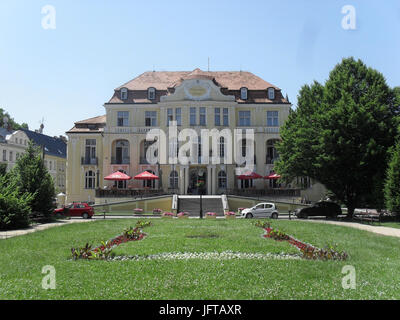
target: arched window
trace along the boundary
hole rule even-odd
[[[248,96],[248,89],[246,87],[242,87],[240,90],[240,95],[242,100],[247,100]]]
[[[126,100],[128,97],[128,89],[126,88],[122,88],[120,92],[121,96],[121,100]]]
[[[177,171],[171,171],[169,178],[169,187],[172,189],[178,189],[178,175]]]
[[[152,87],[150,88],[148,88],[148,99],[150,100],[154,100],[156,97],[156,89]]]
[[[90,170],[85,173],[85,189],[94,189],[95,187],[95,172],[94,172]]]
[[[218,188],[224,189],[227,188],[227,179],[226,172],[224,171],[220,171],[218,174]]]

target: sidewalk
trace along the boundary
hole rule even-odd
[[[399,237],[400,239],[400,229],[393,228],[389,227],[374,226],[368,225],[352,222],[329,221],[324,220],[316,220],[306,219],[300,221],[305,221],[319,223],[332,224],[336,225],[349,227],[367,231],[382,235],[388,236]]]
[[[2,239],[6,239],[39,231],[68,224],[73,223],[78,223],[94,221],[90,219],[84,220],[86,219],[81,219],[79,220],[60,220],[61,222],[42,224],[35,225],[26,229],[14,230],[4,231],[0,231],[0,240]]]

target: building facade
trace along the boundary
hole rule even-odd
[[[280,139],[280,128],[288,117],[291,107],[290,102],[282,96],[281,89],[249,72],[206,72],[197,69],[187,72],[146,72],[115,89],[111,99],[104,104],[105,115],[77,122],[68,133],[67,178],[67,202],[76,201],[94,201],[101,191],[114,189],[131,190],[147,188],[161,190],[166,193],[197,194],[200,188],[207,194],[220,194],[240,190],[259,190],[281,188],[277,180],[253,179],[238,180],[236,168],[241,167],[236,162],[227,161],[228,153],[240,154],[245,157],[254,150],[254,172],[262,176],[267,176],[274,172],[274,163],[278,157],[274,144]],[[215,148],[211,148],[213,141],[208,139],[209,156],[220,157],[220,163],[203,162],[207,144],[202,136],[195,143],[195,160],[188,163],[173,163],[169,157],[179,153],[185,143],[169,136],[164,140],[159,136],[157,152],[158,163],[149,162],[148,153],[154,142],[146,138],[152,129],[159,129],[167,134],[174,121],[177,126],[178,135],[186,129],[193,129],[200,137],[203,129],[231,132],[232,140],[227,136],[218,136]],[[144,171],[148,171],[160,177],[160,180],[146,181],[130,180],[126,182],[105,181],[103,177],[120,170],[132,177]],[[254,139],[249,141],[245,138],[234,140],[237,132],[245,132],[246,128],[254,131]],[[162,159],[163,149],[167,154],[167,161]]]
[[[0,162],[7,164],[7,171],[11,170],[15,165],[17,160],[26,150],[30,141],[44,150],[44,163],[53,179],[55,187],[57,192],[66,192],[66,149],[67,145],[65,140],[60,137],[53,137],[45,135],[41,133],[23,129],[14,131],[10,128],[0,128]]]

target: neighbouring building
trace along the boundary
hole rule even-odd
[[[43,126],[36,132],[24,129],[18,130],[12,130],[11,127],[4,128],[0,128],[0,162],[7,164],[7,171],[11,170],[15,165],[17,160],[25,151],[28,146],[30,140],[36,145],[42,148],[44,152],[44,163],[53,179],[55,187],[57,192],[66,192],[66,159],[67,153],[66,151],[67,145],[65,137],[53,137],[42,134]]]
[[[126,195],[126,191],[146,188],[161,190],[165,193],[195,194],[202,183],[207,194],[238,193],[249,194],[269,194],[302,197],[305,193],[319,198],[322,190],[307,178],[300,178],[287,186],[280,185],[279,180],[253,179],[239,180],[235,173],[236,164],[225,163],[228,143],[223,136],[218,139],[218,156],[223,160],[221,164],[201,163],[201,147],[204,141],[197,140],[199,161],[185,165],[164,163],[150,164],[146,156],[147,151],[154,142],[146,141],[146,135],[151,129],[158,128],[168,133],[170,121],[176,121],[179,132],[188,127],[200,134],[201,129],[228,129],[232,131],[236,129],[254,129],[254,152],[255,172],[263,177],[274,173],[274,162],[279,157],[274,144],[280,140],[280,128],[288,117],[291,109],[291,104],[283,95],[280,88],[260,78],[252,73],[243,71],[209,72],[196,69],[192,71],[172,72],[146,72],[115,89],[110,100],[104,104],[105,114],[94,118],[76,122],[73,128],[67,132],[68,137],[67,174],[67,202],[78,201],[95,201],[95,197],[105,197],[109,193],[116,194],[119,190]],[[132,177],[146,170],[159,176],[159,180],[146,181],[130,180],[126,182],[105,181],[104,177],[119,170]],[[241,139],[234,147],[245,155],[250,148],[245,139]],[[169,141],[166,148],[170,154],[178,151],[184,142],[176,143]]]

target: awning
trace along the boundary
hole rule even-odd
[[[281,177],[282,176],[275,173],[274,173],[272,174],[271,174],[267,176],[264,177],[264,179],[268,179],[273,180],[280,179]]]
[[[132,179],[133,178],[129,176],[122,172],[118,171],[117,171],[104,178],[106,180],[120,181],[124,181]]]
[[[241,180],[259,179],[263,178],[262,176],[254,172],[247,172],[243,174],[238,176],[237,178]]]
[[[139,180],[152,180],[159,179],[159,177],[147,171],[145,171],[135,176],[134,179]]]

